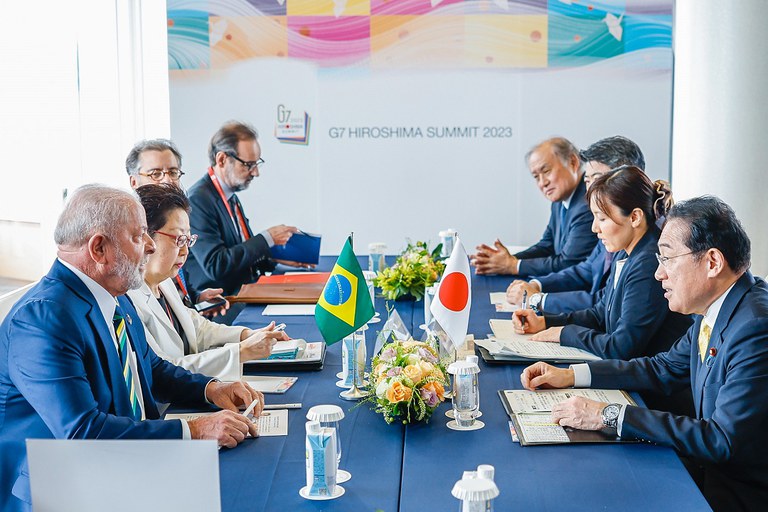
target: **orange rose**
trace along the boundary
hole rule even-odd
[[[421,368],[417,365],[407,365],[403,370],[403,374],[405,375],[415,383],[419,382],[423,377]]]
[[[434,392],[438,398],[442,402],[444,399],[444,388],[440,382],[434,381],[428,383],[423,386],[423,389],[426,389],[427,391]]]
[[[387,391],[386,394],[387,399],[392,403],[395,403],[403,401],[406,402],[411,400],[412,394],[412,389],[404,385],[400,381],[395,381]]]

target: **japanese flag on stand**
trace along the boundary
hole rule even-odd
[[[447,261],[445,270],[430,307],[433,317],[448,336],[457,350],[463,346],[467,332],[471,302],[470,269],[468,256],[460,240],[457,238],[451,255]]]

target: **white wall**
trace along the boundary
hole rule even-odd
[[[337,254],[348,232],[355,232],[357,252],[365,254],[368,242],[385,241],[392,253],[403,248],[406,238],[436,241],[439,229],[456,228],[468,249],[499,237],[506,243],[519,245],[537,242],[546,225],[550,205],[535,187],[522,158],[532,144],[554,135],[564,135],[582,148],[603,137],[619,134],[633,138],[646,153],[649,174],[655,178],[668,178],[671,113],[671,72],[640,67],[632,55],[592,66],[534,71],[370,72],[358,70],[326,70],[296,60],[262,59],[241,62],[223,71],[172,71],[170,84],[172,133],[184,156],[184,184],[188,187],[203,175],[207,166],[206,146],[212,134],[227,119],[241,119],[259,128],[265,166],[261,176],[240,196],[256,230],[284,222],[323,234],[322,253]],[[437,126],[511,126],[512,138],[395,139],[333,138],[330,128],[362,126]],[[280,103],[313,116],[309,147],[280,144],[273,135],[277,108]],[[664,58],[649,51],[648,58]]]

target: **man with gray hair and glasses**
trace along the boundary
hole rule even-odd
[[[167,139],[158,138],[150,140],[143,140],[134,145],[126,159],[126,171],[129,177],[131,188],[135,189],[146,184],[170,183],[179,186],[181,177],[185,174],[181,169],[182,158],[180,152],[173,142]]]
[[[139,316],[124,293],[141,285],[148,256],[156,249],[148,234],[144,210],[137,198],[127,192],[100,185],[86,185],[73,193],[59,218],[54,234],[59,254],[48,274],[15,304],[0,328],[0,511],[30,510],[30,496],[25,439],[216,439],[220,446],[234,447],[248,435],[258,435],[253,423],[236,411],[258,400],[255,413],[259,416],[264,402],[263,395],[244,383],[223,383],[185,370],[159,358],[148,346]],[[205,406],[212,404],[225,410],[189,421],[160,419],[156,401]]]

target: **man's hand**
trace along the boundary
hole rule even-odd
[[[275,245],[285,245],[294,233],[296,233],[300,230],[294,226],[289,226],[280,224],[280,225],[271,227],[267,231],[270,235]]]
[[[525,368],[521,375],[521,382],[523,387],[532,391],[538,388],[544,389],[573,387],[575,380],[574,372],[569,368],[564,369],[558,368],[543,362],[538,362],[526,368]]]
[[[526,334],[537,333],[546,329],[546,322],[544,317],[538,316],[532,309],[518,309],[512,313],[513,327],[518,334]]]
[[[188,421],[189,426],[192,439],[213,439],[217,441],[218,445],[232,448],[244,440],[248,434],[254,437],[258,436],[257,425],[241,414],[228,410],[224,410],[211,415],[201,417]]]
[[[548,328],[536,334],[530,338],[531,341],[546,342],[550,342],[559,343],[563,326],[559,326],[555,327]]]
[[[583,430],[599,430],[605,427],[602,418],[602,409],[609,404],[591,400],[581,397],[573,397],[565,401],[557,404],[552,407],[552,421],[562,426],[567,426]]]
[[[476,273],[481,275],[490,274],[518,274],[518,259],[510,253],[498,238],[494,243],[494,248],[484,244],[477,246],[477,253],[471,257],[471,263],[476,269]]]
[[[219,288],[213,289],[209,288],[202,291],[198,296],[198,302],[210,301],[212,299],[221,299],[225,298],[221,294],[223,293],[223,289]],[[212,318],[218,315],[225,315],[230,306],[230,302],[226,301],[219,307],[201,312],[201,315]]]
[[[246,408],[252,403],[254,399],[260,399],[253,412],[254,417],[260,416],[264,403],[264,398],[263,394],[255,390],[249,385],[242,381],[227,383],[212,381],[206,386],[206,397],[208,401],[221,408],[237,413],[240,408]]]
[[[524,292],[527,292],[527,297],[530,298],[533,294],[541,292],[541,289],[533,282],[530,283],[523,280],[514,280],[508,287],[506,291],[506,299],[508,303],[517,305],[519,306],[522,302]]]

